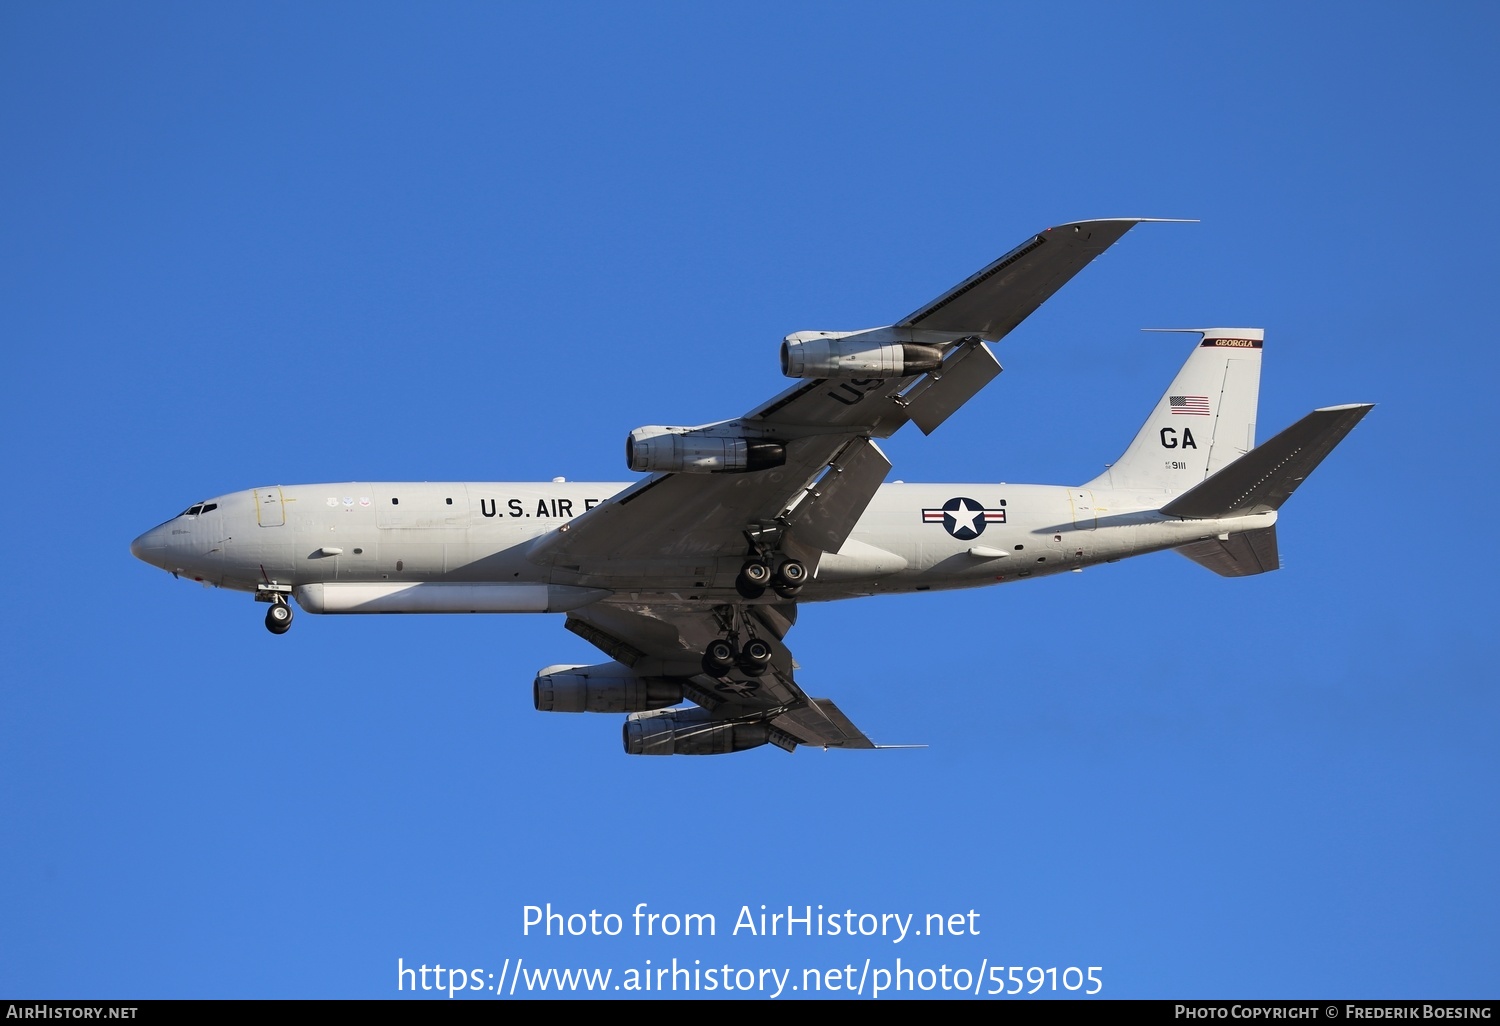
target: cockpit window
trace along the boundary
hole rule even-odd
[[[217,503],[200,503],[192,506],[182,512],[179,516],[195,516],[217,509]]]

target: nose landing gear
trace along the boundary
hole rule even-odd
[[[277,595],[272,601],[265,617],[265,625],[270,632],[277,635],[285,634],[291,627],[293,616],[293,611],[283,596]]]

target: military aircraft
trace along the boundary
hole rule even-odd
[[[696,427],[650,426],[630,431],[625,446],[628,468],[651,475],[631,483],[351,483],[260,487],[201,501],[132,542],[132,554],[179,577],[249,593],[268,606],[265,624],[276,635],[289,630],[295,603],[309,613],[557,612],[610,662],[544,667],[533,682],[537,710],[626,714],[622,738],[628,754],[717,754],[760,747],[876,748],[830,699],[808,697],[785,642],[801,602],[1008,584],[1171,548],[1222,576],[1250,576],[1279,568],[1275,525],[1281,504],[1370,409],[1370,403],[1319,408],[1257,447],[1255,433],[1263,332],[1253,328],[1202,328],[1189,356],[1122,457],[1097,478],[1076,486],[883,483],[892,466],[876,443],[910,422],[929,434],[1002,371],[990,347],[1143,218],[1079,221],[1047,229],[893,325],[855,331],[800,331],[782,340],[781,369],[799,383],[739,418]]]

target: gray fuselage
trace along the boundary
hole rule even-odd
[[[134,555],[182,577],[233,590],[290,592],[313,612],[556,611],[608,598],[740,601],[733,584],[745,558],[742,551],[690,554],[612,566],[606,576],[528,560],[531,545],[627,487],[626,483],[470,483],[353,483],[267,487],[231,493],[201,503],[144,534],[131,545]],[[839,553],[825,553],[799,600],[820,601],[864,595],[974,587],[1047,575],[1215,537],[1270,527],[1275,512],[1222,520],[1186,520],[1157,513],[1163,495],[1037,485],[903,484],[883,485]],[[443,588],[450,600],[407,602],[389,597],[397,593],[417,595],[424,584],[487,586],[482,600],[451,599],[480,591]],[[379,586],[385,603],[338,602],[329,596],[375,594],[345,585]],[[550,601],[535,600],[537,586],[552,588]],[[501,590],[529,587],[531,598],[508,600],[522,592]]]

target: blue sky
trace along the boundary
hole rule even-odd
[[[403,965],[633,968],[691,961],[739,968],[1101,966],[1105,997],[1494,997],[1497,990],[1497,755],[1492,445],[1496,13],[1486,5],[1074,5],[1045,13],[996,5],[122,5],[8,4],[0,15],[0,313],[10,385],[3,413],[10,596],[0,723],[0,994],[17,997],[392,997]],[[1169,552],[1019,587],[805,607],[791,642],[810,690],[831,696],[876,739],[931,747],[878,754],[760,751],[716,759],[628,759],[617,718],[536,714],[529,685],[537,667],[598,658],[555,617],[311,618],[277,639],[248,598],[175,581],[128,556],[131,537],[203,497],[271,481],[628,479],[620,442],[634,426],[731,418],[780,390],[775,347],[790,330],[863,327],[899,318],[1045,225],[1125,214],[1202,220],[1138,228],[997,347],[1007,372],[937,433],[893,438],[894,479],[1078,483],[1119,454],[1185,354],[1182,337],[1139,334],[1144,325],[1264,325],[1263,438],[1318,405],[1381,404],[1282,511],[1282,572],[1226,581]],[[979,913],[978,935],[910,940],[731,936],[738,909],[763,905],[868,913]],[[715,914],[714,939],[523,937],[524,906]]]

